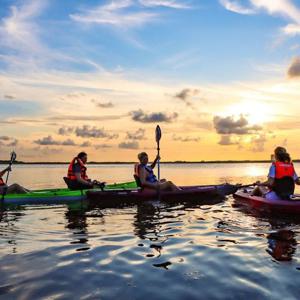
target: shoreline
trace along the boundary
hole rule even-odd
[[[162,164],[225,164],[238,163],[242,164],[249,163],[271,163],[270,160],[227,160],[223,161],[218,160],[214,161],[169,161],[159,162]],[[30,162],[16,161],[12,164],[23,165],[36,165],[40,164],[47,165],[67,165],[70,163],[68,162],[42,162],[44,161],[38,162]],[[136,161],[132,161],[122,162],[118,161],[112,162],[98,162],[90,161],[92,162],[88,162],[88,165],[94,164],[95,165],[115,165],[117,164],[122,165],[129,164],[133,164],[137,163]],[[9,164],[10,160],[0,160],[0,164]],[[296,159],[292,161],[295,162],[300,162],[300,159]]]

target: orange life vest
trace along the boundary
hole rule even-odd
[[[140,167],[144,168],[147,172],[148,173],[146,177],[146,181],[152,183],[156,182],[158,181],[155,175],[154,174],[153,170],[149,166],[137,163],[134,167],[134,175],[138,177],[139,179],[140,175],[139,173]]]
[[[68,172],[67,177],[71,180],[77,180],[77,179],[73,171],[73,168],[76,162],[79,164],[81,172],[81,178],[85,180],[88,180],[88,177],[86,173],[87,168],[85,166],[81,160],[77,157],[75,157],[71,162],[68,168]]]
[[[276,179],[280,179],[284,177],[291,177],[293,178],[295,172],[294,167],[292,163],[289,163],[277,161],[274,163],[273,163],[275,166],[275,177]]]
[[[275,166],[275,179],[274,184],[271,188],[282,199],[290,199],[290,194],[291,196],[294,192],[295,188],[294,176],[295,172],[293,164],[288,162],[284,162],[276,161],[276,162],[272,164]]]

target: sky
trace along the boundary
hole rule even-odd
[[[279,145],[286,147],[292,158],[300,158],[300,140],[296,139],[300,131],[300,122],[298,114],[300,108],[300,0],[74,0],[70,1],[52,0],[0,0],[0,159],[9,159],[11,150],[17,151],[18,160],[29,161],[70,161],[79,151],[86,151],[91,161],[134,161],[141,150],[148,152],[151,160],[156,154],[155,129],[159,123],[162,131],[161,148],[162,161],[243,160],[269,159],[274,148]]]

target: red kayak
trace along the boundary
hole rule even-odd
[[[93,201],[97,201],[97,205],[98,204],[105,206],[129,204],[134,204],[149,200],[160,200],[166,202],[176,202],[180,201],[184,202],[208,198],[223,197],[227,195],[233,194],[237,189],[237,185],[225,184],[220,185],[192,186],[182,186],[180,191],[161,191],[159,195],[155,190],[127,189],[101,191],[97,190],[89,190],[86,194],[88,199]]]
[[[298,196],[291,200],[269,200],[263,197],[259,196],[252,196],[251,191],[243,190],[238,190],[233,196],[236,200],[243,204],[247,205],[247,206],[261,211],[270,212],[284,213],[293,214],[300,214],[300,198]]]

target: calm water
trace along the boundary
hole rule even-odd
[[[33,206],[11,211],[5,211],[0,214],[0,299],[118,299],[201,299],[300,299],[300,258],[298,242],[300,238],[300,218],[274,217],[258,215],[253,212],[243,210],[236,206],[232,196],[225,200],[209,205],[210,198],[204,203],[191,206],[185,205],[170,206],[157,202],[151,202],[132,207],[115,209],[102,209],[85,207],[83,203],[77,207],[57,206]],[[223,182],[242,183],[250,183],[257,180],[264,180],[267,172],[268,164],[195,164],[175,165],[162,165],[161,174],[179,184],[215,184]],[[32,166],[15,166],[10,178],[10,182],[17,182],[29,188],[64,187],[62,178],[65,174],[67,166],[56,165],[52,166],[34,165]],[[127,165],[102,166],[89,166],[89,176],[109,183],[132,180],[132,165]],[[300,164],[295,167],[300,171]]]

